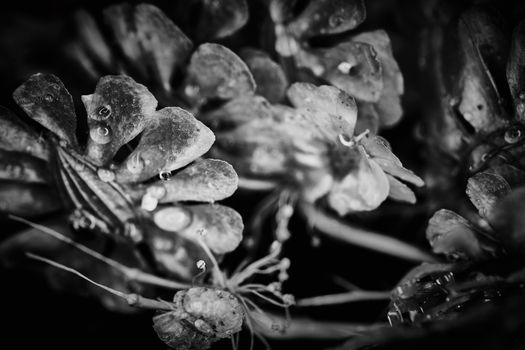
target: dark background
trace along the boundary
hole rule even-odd
[[[0,277],[0,292],[2,329],[0,343],[0,349],[50,348],[57,349],[165,349],[151,328],[151,312],[134,315],[120,315],[106,311],[95,300],[52,291],[37,272],[2,270]],[[11,92],[34,72],[51,72],[60,77],[75,99],[77,110],[81,110],[80,95],[92,93],[95,84],[79,74],[77,66],[68,59],[64,51],[64,43],[75,38],[72,16],[77,9],[84,8],[96,15],[113,2],[71,0],[32,2],[19,0],[2,4],[0,15],[0,104],[20,112],[11,100]],[[366,289],[383,290],[391,288],[413,264],[362,249],[348,246],[323,238],[319,247],[311,246],[311,234],[301,218],[296,215],[291,223],[292,239],[286,245],[286,255],[292,260],[291,277],[285,288],[299,297],[343,291],[333,283],[333,276],[340,276]],[[359,29],[386,28],[393,39],[394,50],[404,75],[406,93],[404,97],[405,121],[385,135],[407,167],[419,172],[425,165],[420,150],[422,146],[404,135],[421,119],[421,102],[417,94],[419,87],[417,65],[419,30],[422,24],[416,1],[374,1],[367,1],[368,19]],[[407,206],[388,203],[382,207],[381,220],[374,223],[375,228],[427,248],[423,233],[428,215],[424,207],[425,193],[419,193],[421,206],[410,209],[415,213],[405,217],[397,213],[407,211]],[[387,304],[375,302],[302,310],[317,320],[342,320],[350,322],[385,322]],[[240,192],[225,202],[240,212],[247,221],[261,196]],[[313,342],[296,341],[292,342],[273,342],[274,348],[323,348],[334,344]],[[523,14],[523,7],[502,2],[498,5],[512,23]],[[1,219],[0,240],[12,235],[20,226],[13,227],[7,220]],[[170,2],[151,1],[169,13]],[[464,342],[447,341],[443,345],[451,348]],[[482,328],[494,326],[482,324],[476,334],[492,330]],[[230,342],[221,342],[217,348],[230,348]],[[243,35],[249,38],[251,28],[247,28]],[[436,343],[428,342],[429,349]]]

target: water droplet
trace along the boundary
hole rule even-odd
[[[168,207],[159,210],[155,213],[154,217],[154,221],[157,225],[160,228],[167,231],[174,232],[179,231],[189,226],[192,220],[191,212],[183,207]]]
[[[170,171],[163,171],[159,172],[159,177],[162,181],[166,181],[170,179],[172,175]]]
[[[108,119],[111,114],[111,110],[110,106],[102,106],[98,108],[97,113],[97,114],[100,118],[101,119]]]
[[[488,157],[488,153],[484,153],[480,156],[482,157],[480,158],[482,162],[485,162],[486,161]]]
[[[525,91],[521,91],[518,96],[519,99],[521,100],[525,100]]]
[[[142,158],[141,159],[140,153],[135,153],[134,155],[129,158],[126,164],[127,169],[131,172],[131,173],[136,174],[140,173],[144,168],[145,167],[145,163]]]
[[[101,181],[102,180],[104,182],[110,182],[115,180],[115,173],[108,169],[100,168],[97,170],[97,174]]]
[[[198,260],[196,263],[196,267],[200,270],[204,270],[206,267],[206,262],[203,260]]]
[[[45,101],[49,102],[53,102],[54,100],[54,96],[50,94],[46,94],[44,97]]]
[[[344,17],[339,14],[333,14],[329,19],[329,26],[332,28],[334,28],[341,25],[344,21]]]
[[[517,142],[521,139],[522,133],[521,129],[517,126],[515,126],[510,128],[505,132],[504,137],[505,142],[510,143],[508,144],[513,144]]]
[[[338,70],[343,74],[349,74],[351,69],[354,66],[348,62],[341,62],[337,67]]]
[[[106,144],[110,142],[111,140],[111,131],[108,127],[103,125],[99,125],[90,129],[90,137],[95,143],[100,144]]]

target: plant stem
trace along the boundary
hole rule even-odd
[[[425,261],[432,262],[436,262],[436,259],[428,253],[414,246],[389,236],[350,225],[334,218],[328,215],[314,206],[301,200],[298,204],[300,210],[310,223],[321,232],[333,238],[355,245],[404,259],[419,262]]]
[[[339,304],[357,302],[363,301],[380,300],[388,300],[390,297],[390,291],[365,291],[357,290],[349,292],[327,295],[319,296],[308,298],[301,299],[296,302],[296,306],[318,306]]]
[[[275,322],[284,324],[284,318],[275,314],[263,315],[257,312],[251,312],[251,316],[255,320],[254,325],[259,332],[268,338],[279,339],[313,339],[334,340],[345,339],[369,330],[385,326],[385,324],[360,324],[339,322],[327,321],[321,321],[300,317],[293,317],[287,328],[283,331],[276,331],[271,327]]]

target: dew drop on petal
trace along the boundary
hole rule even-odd
[[[204,270],[206,268],[206,264],[204,260],[198,260],[196,263],[197,268],[201,270]]]
[[[102,106],[98,108],[97,113],[97,114],[100,118],[101,119],[108,119],[111,114],[111,110],[109,106]]]
[[[53,102],[54,100],[54,96],[50,94],[46,94],[44,98],[45,100],[45,101],[49,102]]]
[[[511,127],[505,132],[504,137],[505,142],[510,143],[508,144],[513,144],[517,142],[521,139],[522,136],[522,132],[519,127]]]
[[[172,175],[171,172],[167,171],[162,171],[160,172],[159,173],[159,177],[162,181],[166,181],[170,179]]]

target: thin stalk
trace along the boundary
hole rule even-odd
[[[119,262],[109,258],[90,248],[73,240],[72,239],[57,231],[40,224],[34,223],[26,219],[10,214],[7,216],[12,220],[23,223],[39,231],[65,243],[102,262],[115,269],[121,273],[129,280],[171,289],[184,289],[191,288],[191,285],[177,282],[166,279],[147,273],[135,268],[131,268],[122,264]]]
[[[149,309],[160,310],[172,310],[169,303],[165,301],[157,300],[146,298],[134,293],[127,294],[94,281],[73,268],[71,268],[57,262],[32,253],[25,253],[30,258],[45,263],[49,265],[73,274],[102,289],[109,293],[121,298],[125,300],[130,306]]]
[[[255,312],[251,312],[250,315],[256,322],[254,322],[259,332],[268,338],[279,339],[311,339],[334,340],[339,340],[346,339],[350,337],[367,331],[386,326],[386,324],[361,324],[326,321],[322,321],[299,317],[293,317],[287,328],[283,330],[276,331],[272,328],[272,324],[276,322],[284,322],[283,317],[275,314],[265,316]]]
[[[380,300],[388,300],[390,297],[390,291],[365,291],[357,290],[349,292],[327,295],[313,297],[301,299],[296,302],[296,306],[316,306],[331,305],[348,303],[365,301]]]
[[[433,256],[417,247],[392,237],[350,225],[328,215],[314,206],[304,202],[300,202],[299,207],[301,211],[311,224],[323,234],[350,244],[359,246],[386,254],[407,260],[419,262],[427,261],[428,262],[435,262],[437,261]]]

